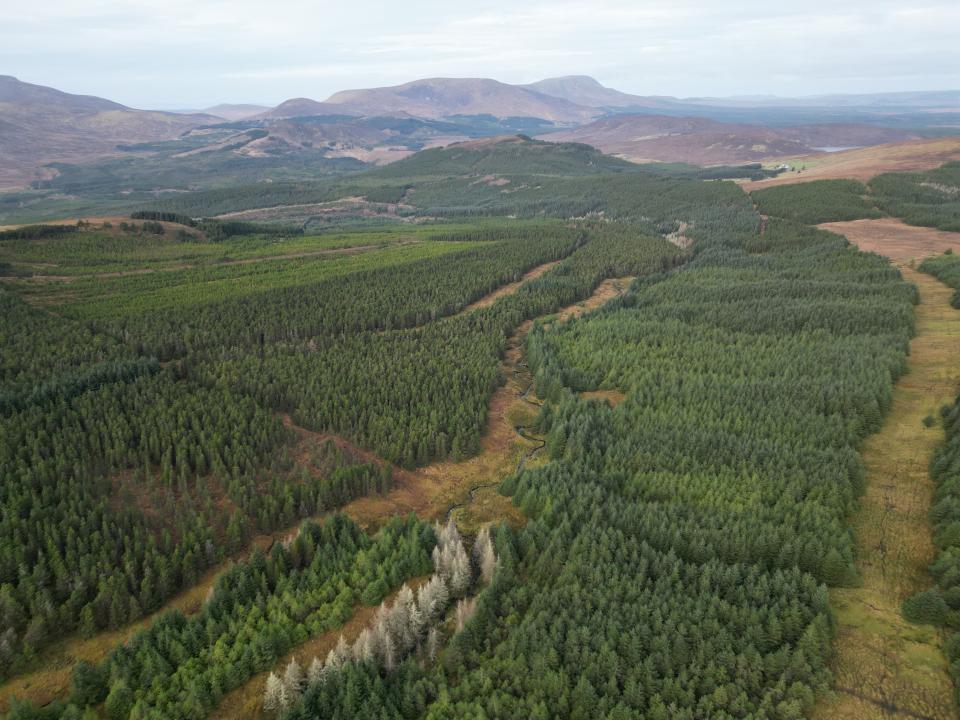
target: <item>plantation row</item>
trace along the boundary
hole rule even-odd
[[[551,463],[508,478],[501,488],[532,518],[515,536],[505,531],[497,538],[501,567],[472,620],[432,667],[406,663],[389,675],[358,665],[306,697],[286,718],[612,718],[800,718],[829,680],[831,621],[824,585],[855,582],[851,537],[844,521],[860,490],[864,473],[854,447],[864,435],[877,428],[890,400],[892,381],[903,371],[916,293],[879,257],[859,253],[834,235],[775,220],[768,225],[759,255],[756,237],[732,235],[701,241],[695,261],[671,273],[637,281],[634,291],[597,312],[558,326],[534,325],[527,344],[539,395],[550,398],[538,422],[547,434]],[[578,390],[618,388],[627,398],[615,408],[603,401],[579,399]]]
[[[810,224],[880,217],[885,214],[898,218],[911,225],[932,227],[950,231],[960,231],[960,162],[950,162],[937,169],[920,173],[885,173],[872,178],[866,186],[855,180],[823,180],[757,189],[751,195],[760,213]]]
[[[821,180],[817,181],[770,187],[753,191],[751,197],[762,214],[796,221],[807,224],[816,224],[825,222],[844,221],[866,218],[877,218],[882,215],[867,198],[869,191],[866,186],[856,180]]]
[[[501,380],[496,369],[507,338],[522,321],[551,312],[586,297],[606,277],[641,274],[670,267],[680,260],[678,249],[663,239],[640,236],[631,226],[605,225],[586,231],[588,240],[561,264],[491,306],[409,330],[382,333],[313,338],[309,343],[272,343],[259,354],[239,354],[197,368],[206,382],[257,398],[265,407],[292,413],[297,424],[318,431],[334,431],[404,467],[413,467],[437,458],[463,459],[477,452],[490,396]]]
[[[960,161],[953,161],[931,171],[919,173],[889,173],[880,175],[869,181],[870,189],[880,209],[913,225],[932,227],[948,231],[960,232]]]
[[[306,277],[296,283],[190,307],[184,302],[162,310],[146,307],[141,314],[100,322],[96,327],[109,335],[121,337],[144,354],[168,358],[209,350],[237,347],[252,349],[276,342],[296,342],[324,336],[335,336],[421,325],[456,312],[505,283],[517,280],[530,268],[569,255],[582,235],[579,231],[552,225],[535,226],[508,239],[463,249],[460,242],[433,242],[407,248],[396,248],[397,258],[406,262],[388,263],[383,253],[346,274],[335,275],[310,284]],[[129,281],[132,287],[143,288],[143,282]],[[311,266],[319,263],[316,259],[300,261]],[[167,273],[157,281],[167,282]],[[149,296],[140,302],[151,303]]]
[[[949,251],[941,255],[929,257],[923,260],[919,267],[921,271],[933,276],[956,291],[951,301],[953,308],[960,309],[960,256]]]
[[[138,316],[164,317],[191,317],[203,306],[226,303],[273,291],[287,290],[295,293],[302,288],[367,270],[384,271],[391,266],[406,266],[419,261],[434,260],[445,255],[466,252],[469,248],[460,242],[432,242],[403,245],[398,243],[360,253],[335,253],[316,256],[305,255],[236,263],[216,263],[152,273],[128,273],[114,277],[81,277],[65,285],[57,284],[31,286],[25,290],[63,314],[82,321],[94,321],[114,332],[123,332],[127,327],[136,328],[140,324],[149,324],[152,318],[142,319]],[[119,330],[108,325],[117,320]]]

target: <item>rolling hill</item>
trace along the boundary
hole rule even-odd
[[[0,186],[16,186],[49,174],[42,166],[51,162],[73,162],[115,154],[117,144],[176,138],[185,131],[203,124],[218,122],[218,118],[207,115],[185,115],[167,112],[137,110],[97,97],[70,94],[46,87],[22,82],[11,76],[0,76],[0,163]]]

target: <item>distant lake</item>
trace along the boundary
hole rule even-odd
[[[862,146],[827,146],[825,147],[814,147],[813,149],[818,151],[831,153],[861,148]]]

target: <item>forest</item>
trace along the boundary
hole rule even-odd
[[[403,202],[389,223],[270,231],[245,221],[229,231],[202,219],[266,202],[319,202],[345,191],[348,179],[191,193],[145,207],[124,221],[13,235],[0,242],[0,261],[11,269],[0,285],[0,680],[14,681],[46,668],[64,642],[137,627],[91,659],[68,658],[69,687],[40,703],[28,695],[0,707],[11,720],[208,718],[232,692],[258,681],[263,717],[304,720],[311,718],[606,718],[801,718],[829,685],[833,618],[827,589],[858,583],[849,520],[864,486],[860,441],[879,428],[906,362],[918,293],[886,260],[805,224],[865,211],[863,185],[814,186],[801,196],[765,190],[750,196],[729,181],[702,178],[687,168],[644,169],[581,146],[519,140],[426,152],[348,180],[385,204]],[[385,514],[362,524],[351,514],[356,500],[386,508],[421,470],[479,461],[510,351],[520,352],[532,383],[519,398],[533,419],[510,425],[544,447],[487,481],[523,515],[523,523],[488,522],[467,534],[449,515]],[[956,512],[951,477],[955,406],[942,417],[951,438],[935,461],[938,584],[904,611],[954,627]],[[592,312],[569,313],[611,279],[630,286]],[[196,610],[171,609],[170,600],[210,576],[210,589]],[[289,654],[327,635],[332,649],[301,664]],[[949,282],[958,275],[951,255],[921,268]],[[343,629],[359,617],[370,618],[351,637]]]

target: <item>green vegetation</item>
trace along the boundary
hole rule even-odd
[[[960,256],[948,252],[941,255],[925,258],[918,269],[933,276],[956,291],[951,303],[954,308],[960,309]]]
[[[74,225],[42,225],[31,225],[9,230],[0,231],[0,241],[23,240],[35,240],[41,238],[59,238],[77,231],[78,227]]]
[[[64,286],[33,285],[25,293],[75,319],[107,321],[113,319],[155,313],[159,321],[172,318],[179,312],[188,319],[195,316],[189,309],[198,306],[210,307],[211,303],[235,300],[288,288],[294,297],[300,288],[332,278],[347,276],[365,270],[384,269],[465,251],[463,243],[436,242],[416,245],[393,245],[373,251],[356,254],[334,254],[296,257],[249,263],[213,264],[159,273],[140,274],[134,273],[108,278],[96,277],[78,279]],[[138,337],[153,331],[146,321],[137,320]],[[176,333],[168,331],[163,337],[166,343],[183,342]],[[131,325],[120,325],[118,332],[129,330]]]
[[[335,516],[321,526],[306,523],[288,547],[275,544],[267,554],[257,550],[247,562],[234,565],[217,579],[212,595],[198,615],[188,618],[177,612],[168,613],[113,652],[99,667],[77,664],[71,703],[78,708],[105,703],[111,718],[204,718],[226,692],[267,667],[294,645],[345,622],[357,602],[374,605],[405,579],[431,570],[430,551],[436,542],[431,527],[412,519],[391,521],[375,538],[368,537],[344,516]]]
[[[872,179],[869,184],[871,192],[878,206],[884,211],[913,225],[932,227],[948,231],[960,232],[960,161],[954,161],[934,170],[921,173],[889,173],[880,175]]]
[[[935,582],[934,587],[915,594],[903,603],[903,614],[909,621],[946,627],[954,632],[943,648],[950,664],[950,672],[957,690],[957,699],[960,703],[960,397],[951,405],[942,409],[942,417],[946,440],[936,451],[930,465],[930,473],[936,483],[934,503],[929,515],[934,529],[934,539],[937,555],[930,569]]]
[[[753,191],[751,196],[761,214],[798,221],[808,224],[880,217],[880,213],[867,198],[868,188],[855,180],[820,180],[772,187]]]
[[[500,142],[481,142],[427,150],[388,166],[349,178],[316,183],[247,187],[208,191],[170,197],[151,206],[158,211],[196,216],[216,215],[252,207],[265,208],[286,205],[304,205],[299,220],[310,224],[316,211],[311,205],[361,196],[371,203],[402,203],[382,217],[397,221],[397,217],[490,218],[584,217],[592,214],[640,223],[648,233],[667,233],[679,230],[679,222],[698,225],[704,233],[722,226],[742,231],[757,223],[744,194],[731,183],[703,183],[692,177],[690,171],[647,172],[640,166],[606,156],[587,146],[573,143],[555,144],[517,139]]]
[[[127,277],[89,284],[91,295],[89,302],[79,302],[88,286],[75,283],[70,287],[71,303],[68,312],[76,317],[104,319],[103,331],[123,335],[149,353],[165,359],[201,349],[239,345],[251,347],[264,342],[305,340],[315,336],[415,326],[453,313],[502,284],[518,279],[527,269],[570,253],[577,239],[576,232],[549,226],[503,241],[478,244],[462,241],[399,245],[355,255],[334,255],[155,274],[148,279]],[[114,305],[119,295],[124,303]]]
[[[589,231],[587,242],[557,267],[489,307],[412,329],[384,333],[318,337],[306,342],[272,342],[259,352],[227,357],[205,369],[209,382],[241,390],[271,407],[292,413],[297,423],[314,430],[337,432],[406,468],[421,465],[434,458],[462,459],[479,451],[480,433],[486,422],[487,401],[498,383],[497,364],[509,333],[524,320],[550,312],[584,298],[606,277],[644,273],[669,267],[680,259],[676,248],[662,239],[642,237],[631,226],[611,226]],[[256,337],[247,340],[256,348]]]

